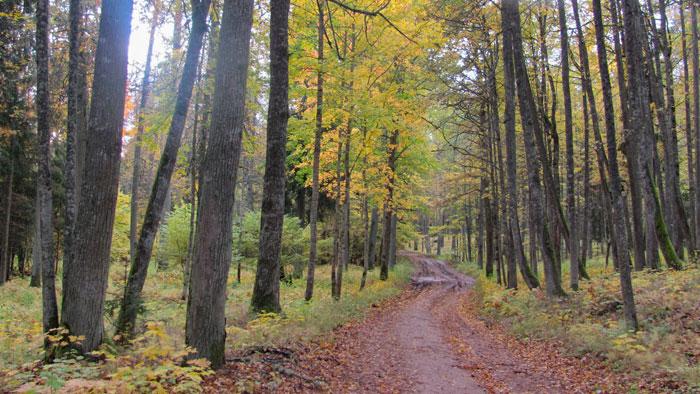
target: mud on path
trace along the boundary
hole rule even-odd
[[[206,384],[207,392],[225,392],[254,373],[259,381],[268,382],[244,391],[267,392],[401,393],[559,393],[592,392],[602,388],[602,392],[615,392],[615,382],[610,386],[605,382],[615,381],[607,371],[596,363],[560,355],[552,344],[520,342],[507,335],[500,328],[488,325],[477,317],[472,289],[475,280],[456,271],[445,262],[418,253],[402,252],[416,267],[410,288],[397,297],[375,306],[365,319],[347,324],[335,330],[328,341],[300,344],[284,351],[264,349],[229,364]]]

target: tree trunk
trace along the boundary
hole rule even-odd
[[[195,232],[197,204],[197,186],[198,140],[200,105],[200,96],[201,88],[196,92],[194,107],[194,118],[192,130],[192,137],[189,166],[190,196],[190,207],[189,228],[187,254],[183,270],[183,286],[181,294],[181,299],[186,300],[189,287],[189,283],[194,249],[194,238]],[[197,86],[201,81],[201,63],[200,61],[197,79]]]
[[[342,144],[343,144],[341,128],[337,128],[337,144],[335,172],[335,189],[333,241],[333,250],[331,270],[331,294],[334,299],[338,298],[336,293],[337,287],[336,283],[337,279],[337,273],[338,269],[342,269],[342,253],[341,249],[343,244],[342,239],[342,218],[341,177]]]
[[[376,257],[376,246],[377,240],[378,224],[379,216],[377,207],[373,206],[371,211],[370,220],[369,243],[369,248],[367,265],[369,270],[373,270],[374,268]]]
[[[362,211],[363,233],[364,237],[363,252],[363,269],[360,286],[360,290],[364,289],[366,283],[366,279],[369,266],[369,257],[370,231],[368,203],[368,196],[365,194],[362,201]],[[363,179],[363,183],[366,189],[366,175],[364,169],[362,173]]]
[[[391,223],[394,213],[394,203],[393,199],[396,165],[396,158],[399,130],[394,130],[390,136],[387,145],[387,165],[388,169],[386,186],[387,192],[385,203],[385,209],[384,226],[382,240],[382,252],[380,276],[381,281],[388,279],[391,237],[392,237],[391,228]]]
[[[544,204],[544,196],[539,176],[539,169],[542,168],[545,179],[545,185],[549,184],[549,201],[558,206],[557,220],[564,230],[564,236],[569,237],[562,211],[553,188],[553,179],[550,164],[546,158],[546,152],[539,120],[534,116],[537,112],[529,81],[523,53],[518,0],[504,0],[502,4],[503,17],[512,25],[513,37],[513,55],[517,86],[517,90],[524,133],[529,185],[531,190],[533,217],[536,221],[535,226],[538,230],[538,237],[544,261],[547,294],[551,297],[563,296],[565,293],[561,286],[561,278],[556,272],[558,261],[548,228],[547,223],[542,221],[546,211]],[[535,147],[539,153],[535,152]]]
[[[578,254],[578,249],[579,243],[577,231],[578,230],[575,197],[575,174],[573,144],[573,121],[569,73],[569,43],[566,10],[564,0],[558,0],[560,34],[561,48],[561,63],[562,87],[564,99],[565,115],[566,153],[567,181],[567,204],[569,224],[570,226],[568,243],[569,247],[570,269],[570,285],[572,290],[578,290],[579,273]]]
[[[482,196],[482,213],[484,217],[484,243],[485,273],[487,277],[492,277],[494,269],[494,248],[493,241],[494,237],[492,205],[490,197],[491,191],[489,180],[487,180],[486,176],[482,176],[481,179],[482,188],[485,192]],[[499,276],[496,277],[500,280]]]
[[[688,217],[689,236],[688,251],[694,250],[697,244],[696,223],[695,188],[695,176],[694,171],[695,167],[693,151],[693,134],[689,80],[689,71],[685,12],[684,14],[685,2],[681,1],[679,6],[681,30],[681,46],[683,69],[683,85],[685,117],[685,127],[687,159],[688,185],[689,190],[688,205]]]
[[[693,250],[697,253],[700,248],[700,153],[700,115],[700,58],[698,46],[699,35],[698,30],[697,4],[693,1],[691,4],[691,29],[692,35],[691,42],[693,65],[692,69],[693,77],[693,110],[695,153],[695,182],[694,186],[695,194],[695,225],[696,243]]]
[[[83,10],[80,0],[71,0],[69,8],[69,21],[70,25],[69,40],[69,55],[67,99],[67,118],[65,172],[65,227],[63,261],[64,266],[71,266],[74,258],[74,238],[77,209],[79,203],[80,175],[84,167],[86,130],[87,85],[84,55],[82,47],[84,39]]]
[[[82,174],[80,196],[91,196],[81,202],[76,219],[75,244],[75,258],[72,264],[64,267],[62,322],[74,335],[86,337],[80,344],[81,352],[91,352],[102,342],[104,333],[103,316],[105,293],[107,289],[112,235],[118,189],[119,167],[128,60],[128,50],[133,4],[132,0],[103,0],[102,5],[98,43],[96,53],[91,105],[88,125],[89,135],[86,146],[85,169]]]
[[[584,127],[584,164],[583,173],[584,205],[582,216],[582,224],[581,228],[582,232],[581,252],[579,261],[580,265],[580,273],[582,278],[589,279],[586,269],[586,261],[591,250],[591,212],[590,169],[590,138],[589,115],[587,99],[585,92],[584,92],[582,100]]]
[[[471,242],[472,235],[472,231],[471,224],[472,220],[471,213],[471,205],[468,208],[467,214],[465,218],[466,243],[467,261],[470,262],[472,261],[472,246],[471,248],[472,240]]]
[[[513,250],[513,254],[525,282],[529,289],[539,287],[539,281],[536,275],[531,271],[526,259],[521,236],[518,214],[517,159],[517,146],[515,124],[515,80],[513,56],[513,24],[506,19],[502,19],[503,43],[504,87],[505,111],[504,115],[505,133],[507,177],[507,208],[511,241]],[[493,75],[491,90],[495,93],[495,75]]]
[[[649,91],[645,80],[643,67],[644,57],[643,50],[645,37],[641,10],[638,0],[624,0],[623,4],[624,16],[625,46],[626,50],[628,83],[629,90],[628,95],[629,127],[626,131],[630,137],[631,158],[636,159],[634,163],[641,172],[645,170],[646,174],[639,174],[645,177],[643,181],[647,199],[654,189],[652,174],[653,168],[649,152],[653,152],[653,147],[649,127],[651,120],[648,101]],[[637,331],[637,323],[629,268],[628,264],[620,264],[619,268],[625,308],[624,313],[628,329]],[[647,226],[652,226],[647,220]]]
[[[588,53],[580,18],[577,0],[572,0],[572,6],[577,33],[579,56],[583,70],[582,82],[584,93],[583,97],[585,146],[584,181],[585,207],[583,234],[584,240],[583,251],[579,264],[579,273],[582,278],[589,279],[585,266],[585,254],[589,240],[590,189],[589,132],[589,114],[593,126],[596,154],[601,185],[604,191],[603,206],[609,215],[612,211],[609,195],[609,188],[606,173],[609,164],[601,135],[599,117],[592,85]],[[616,240],[612,239],[614,245]]]
[[[397,216],[395,211],[392,215],[391,228],[391,234],[389,252],[389,268],[393,268],[396,263],[397,241]]]
[[[135,257],[131,265],[117,325],[118,332],[125,334],[130,334],[134,331],[138,308],[141,302],[141,295],[145,282],[149,263],[152,253],[155,237],[163,217],[165,204],[169,199],[170,182],[175,166],[196,77],[204,35],[208,29],[206,21],[209,13],[210,0],[192,0],[192,29],[189,39],[182,77],[179,83],[174,112],[152,189],[140,234]]]
[[[668,36],[668,23],[666,11],[666,0],[659,0],[659,11],[661,19],[661,29],[660,36],[661,48],[664,58],[664,68],[666,103],[666,113],[667,125],[664,131],[664,172],[666,176],[666,203],[668,207],[668,217],[670,233],[675,250],[682,254],[683,250],[683,239],[690,240],[689,227],[686,220],[686,214],[681,197],[680,187],[679,158],[677,135],[677,127],[675,113],[675,98],[673,88],[674,81],[673,72],[672,48]]]
[[[195,247],[187,309],[186,332],[186,344],[198,350],[192,357],[203,357],[209,360],[213,368],[219,368],[224,364],[226,286],[232,254],[232,218],[237,170],[240,158],[242,133],[245,116],[245,98],[253,8],[253,0],[228,0],[224,1],[217,61],[213,105],[207,147],[201,166],[200,193],[195,240]]]
[[[285,164],[286,154],[287,124],[289,112],[288,105],[288,16],[290,4],[289,0],[271,0],[270,23],[270,93],[267,129],[267,149],[262,201],[259,256],[251,306],[254,311],[280,312],[279,293],[280,252],[284,211],[284,203],[286,180],[286,168]]]
[[[41,243],[43,332],[46,333],[58,327],[58,314],[55,285],[55,273],[53,239],[53,216],[50,142],[51,138],[50,119],[49,64],[49,0],[38,0],[36,10],[36,53],[37,75],[36,107],[37,115],[38,151],[38,173],[37,186],[39,218],[39,223],[41,235]],[[10,195],[8,201],[12,200]]]
[[[149,35],[149,41],[141,89],[141,94],[137,116],[137,130],[134,143],[133,169],[131,187],[130,216],[130,261],[133,266],[137,256],[137,248],[138,244],[137,233],[139,218],[139,190],[141,183],[141,148],[145,126],[145,110],[147,105],[150,92],[150,82],[151,65],[155,35],[159,17],[158,2],[156,1],[154,5]]]
[[[0,258],[0,285],[2,285],[8,280],[8,275],[5,274],[8,270],[11,263],[10,247],[9,243],[11,219],[14,176],[14,160],[11,158],[10,165],[10,173],[7,182],[5,208],[5,216],[3,222],[3,233],[2,248]],[[37,197],[37,211],[40,206],[40,201]]]

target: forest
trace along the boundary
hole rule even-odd
[[[687,393],[700,391],[700,92],[699,1],[681,0],[1,0],[0,5],[0,392],[30,393],[233,392],[470,393]]]

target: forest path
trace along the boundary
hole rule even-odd
[[[413,252],[401,252],[416,266],[410,287],[398,296],[373,307],[364,319],[352,322],[337,328],[330,337],[320,341],[295,344],[282,352],[275,349],[261,350],[252,359],[248,353],[245,362],[229,363],[207,386],[207,392],[224,392],[246,380],[256,380],[255,392],[296,393],[309,392],[356,393],[559,393],[593,392],[609,376],[597,364],[559,354],[554,344],[518,341],[495,325],[488,325],[479,317],[473,291],[474,279],[455,270],[443,261]]]
[[[445,262],[415,252],[404,252],[401,254],[411,260],[416,267],[411,283],[418,292],[414,300],[398,314],[394,324],[394,332],[402,353],[402,360],[414,382],[410,390],[419,393],[467,393],[502,392],[525,393],[560,392],[559,381],[533,372],[529,365],[497,340],[486,333],[474,313],[463,308],[476,280],[457,271]]]

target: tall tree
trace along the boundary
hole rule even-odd
[[[312,190],[310,206],[310,228],[309,257],[305,298],[307,301],[312,298],[314,285],[316,260],[317,258],[317,246],[318,232],[317,228],[318,216],[319,194],[319,173],[321,146],[321,142],[323,131],[323,94],[324,76],[323,72],[324,60],[324,39],[325,33],[323,3],[319,0],[317,1],[318,17],[317,62],[318,60],[316,103],[316,111],[312,171]]]
[[[696,245],[693,247],[696,253],[700,248],[700,153],[700,115],[700,53],[698,41],[699,41],[697,9],[698,5],[693,1],[690,2],[691,16],[691,45],[692,51],[693,99],[693,118],[695,150],[695,223]]]
[[[651,117],[648,100],[649,94],[649,88],[644,76],[644,43],[646,39],[641,8],[638,0],[623,0],[623,7],[626,57],[627,61],[628,93],[629,125],[630,129],[625,131],[630,139],[631,158],[637,158],[633,163],[638,169],[638,174],[642,175],[645,191],[645,198],[653,198],[657,201],[653,176],[652,158],[649,153],[653,148],[653,142],[650,129]],[[624,311],[629,330],[636,330],[638,326],[634,312],[628,306]],[[627,264],[619,266],[621,281],[628,281],[629,270]],[[655,205],[656,217],[660,215],[658,203]],[[647,203],[647,210],[651,209]],[[647,225],[653,225],[647,221]]]
[[[664,160],[665,188],[665,205],[667,209],[667,216],[670,235],[675,250],[681,255],[683,250],[683,240],[690,239],[685,209],[681,197],[680,184],[678,140],[675,108],[676,104],[674,92],[674,61],[672,57],[672,46],[668,34],[667,0],[659,0],[660,29],[658,33],[660,49],[663,55],[664,63],[665,97],[666,124],[663,130]],[[661,79],[660,84],[664,85]]]
[[[271,0],[270,17],[270,87],[267,126],[267,149],[263,189],[259,249],[259,257],[251,304],[253,310],[257,311],[280,312],[281,308],[279,302],[280,254],[282,230],[284,215],[284,201],[286,181],[286,168],[285,164],[286,152],[287,126],[289,114],[288,93],[288,17],[290,5],[290,0]]]
[[[133,166],[131,184],[130,217],[130,231],[129,235],[130,243],[130,262],[133,265],[137,255],[137,247],[138,243],[137,234],[139,218],[140,190],[142,171],[142,159],[141,155],[143,140],[143,136],[145,129],[145,113],[151,89],[151,65],[156,32],[158,24],[159,14],[159,0],[156,0],[153,5],[152,15],[150,27],[147,53],[144,68],[144,72],[140,90],[140,97],[137,115],[137,129],[134,143]]]
[[[609,155],[610,194],[612,203],[611,226],[616,239],[617,245],[615,258],[620,274],[621,291],[623,296],[623,303],[625,317],[629,326],[636,329],[637,325],[636,309],[630,271],[630,259],[627,239],[626,218],[626,211],[624,205],[624,196],[622,192],[622,182],[617,159],[617,143],[614,110],[610,77],[605,46],[606,41],[602,15],[601,0],[593,0],[592,4],[598,57],[599,61],[603,96],[606,131],[606,137]]]
[[[191,0],[192,14],[192,28],[190,33],[183,71],[178,88],[175,109],[157,171],[139,238],[136,254],[131,266],[117,326],[119,332],[125,333],[133,330],[143,287],[145,283],[149,261],[151,257],[156,233],[163,217],[165,204],[168,200],[171,179],[175,166],[196,77],[203,40],[208,27],[206,22],[209,12],[210,0]]]
[[[79,349],[85,353],[94,350],[102,341],[104,332],[103,319],[104,302],[108,281],[110,251],[117,196],[121,141],[128,59],[128,50],[133,4],[132,0],[103,0],[101,7],[99,34],[96,52],[91,104],[88,121],[89,136],[87,140],[84,170],[81,175],[80,195],[85,197],[81,201],[76,220],[74,261],[64,267],[62,313],[61,322],[75,335],[84,337]]]
[[[513,245],[514,256],[526,285],[531,289],[539,286],[539,280],[532,272],[527,264],[521,236],[518,214],[517,162],[517,148],[515,130],[515,83],[513,55],[513,24],[506,18],[502,18],[503,44],[504,90],[505,109],[504,118],[506,151],[508,215],[511,241]],[[496,93],[495,73],[492,78],[492,95]],[[467,226],[469,223],[467,218]]]
[[[387,172],[385,205],[385,209],[382,240],[381,252],[380,279],[387,280],[389,272],[390,246],[392,236],[391,225],[394,213],[394,192],[396,177],[396,163],[397,147],[399,134],[399,130],[393,130],[389,136],[387,143]]]
[[[696,234],[695,213],[696,207],[695,192],[695,165],[693,157],[693,134],[691,104],[689,82],[689,69],[685,12],[686,2],[682,0],[679,5],[679,10],[681,30],[681,54],[683,66],[683,95],[685,119],[684,128],[686,139],[687,165],[689,195],[688,200],[688,216],[689,238],[690,236],[688,251],[695,250],[696,240]]]
[[[535,226],[538,230],[537,236],[543,256],[545,270],[546,288],[547,293],[550,297],[563,296],[565,292],[561,286],[561,277],[557,270],[558,260],[547,223],[543,220],[546,209],[543,202],[545,196],[540,182],[539,173],[541,168],[544,176],[544,184],[549,196],[550,203],[558,205],[556,221],[566,230],[560,205],[553,186],[553,178],[549,161],[547,159],[540,121],[536,115],[537,111],[529,80],[524,57],[518,0],[502,0],[502,17],[512,24],[513,38],[513,55],[517,86],[517,94],[524,133],[529,185],[531,192],[531,207],[534,211],[533,218],[538,221]],[[568,230],[564,233],[568,238]]]
[[[58,313],[55,288],[55,281],[52,192],[50,139],[51,141],[50,120],[49,63],[49,0],[38,0],[36,8],[36,45],[37,87],[36,102],[38,141],[39,145],[37,193],[38,197],[39,225],[41,236],[41,252],[43,323],[43,332],[47,332],[58,327]]]
[[[83,6],[80,0],[71,0],[69,7],[69,54],[67,100],[67,121],[65,172],[65,227],[63,260],[66,265],[71,266],[75,252],[73,247],[77,209],[79,202],[80,175],[84,166],[87,111],[87,80],[83,46],[84,42]]]
[[[190,281],[186,325],[186,344],[196,349],[195,357],[206,357],[213,367],[218,368],[224,364],[226,286],[232,254],[232,219],[237,171],[240,157],[243,126],[245,118],[245,97],[252,22],[253,0],[226,0],[224,3],[219,42],[211,123],[207,137],[207,147],[201,166],[200,202],[196,228],[194,257]]]
[[[561,52],[561,64],[562,88],[564,99],[565,119],[566,153],[567,183],[567,204],[569,224],[569,238],[568,243],[569,247],[570,267],[570,285],[572,290],[578,290],[579,273],[578,254],[579,241],[577,237],[577,219],[575,199],[575,174],[573,144],[573,122],[571,94],[569,75],[569,42],[566,9],[564,0],[558,0]]]

